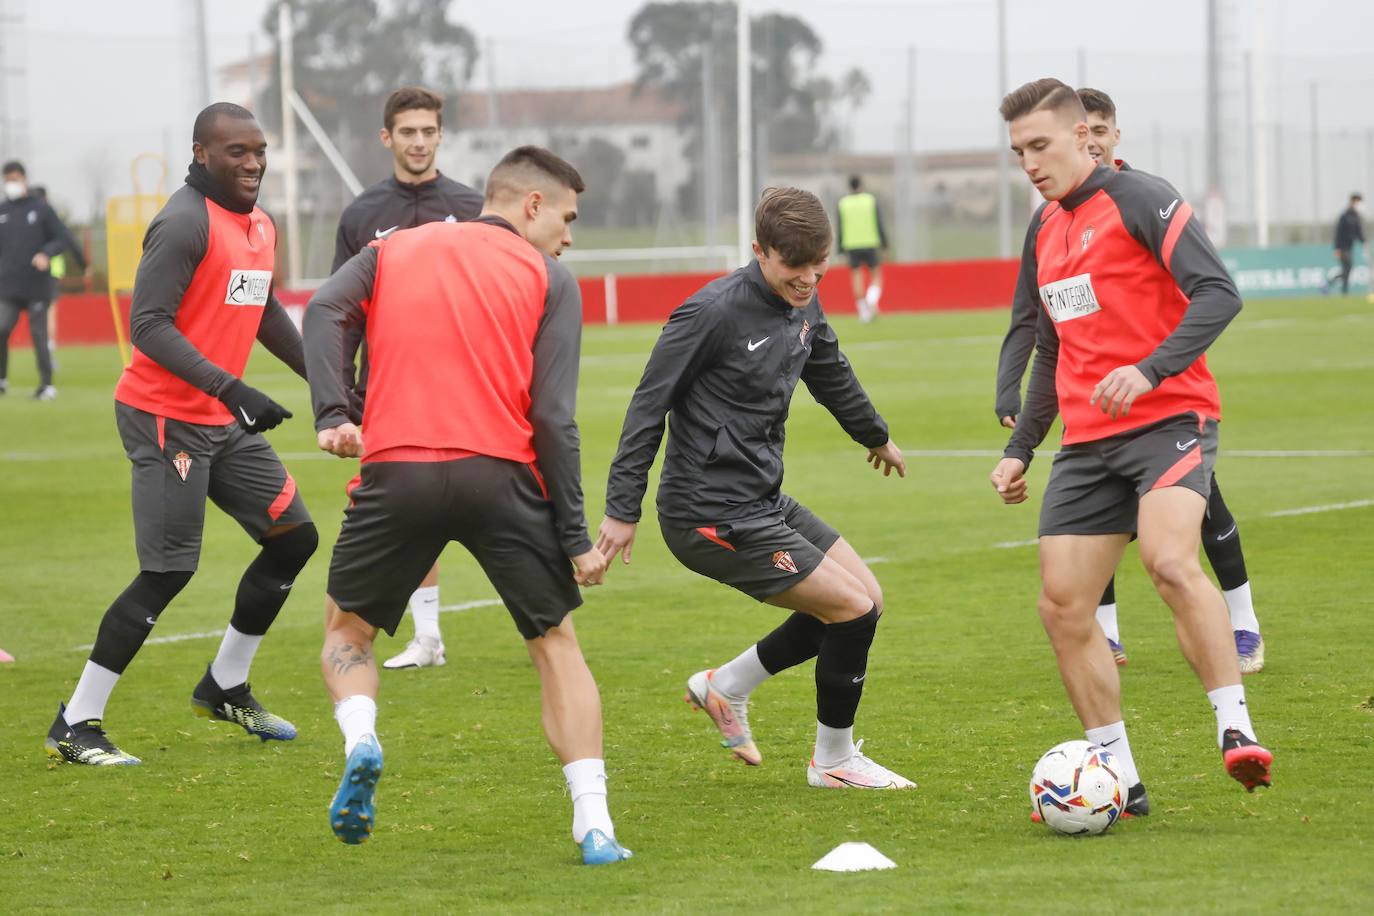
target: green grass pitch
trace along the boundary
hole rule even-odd
[[[1374,413],[1374,309],[1354,299],[1256,302],[1248,306],[1210,356],[1225,402],[1218,476],[1238,518],[1268,650],[1268,669],[1245,680],[1260,737],[1276,753],[1275,788],[1249,796],[1223,773],[1206,698],[1177,650],[1168,613],[1130,551],[1118,580],[1126,721],[1156,813],[1092,839],[1065,839],[1029,822],[1026,784],[1033,762],[1053,743],[1081,736],[1034,609],[1038,573],[1032,539],[1049,451],[1031,467],[1032,502],[1005,508],[985,480],[1005,439],[992,416],[992,375],[1005,312],[886,316],[870,327],[839,319],[841,341],[901,446],[914,452],[906,480],[883,479],[801,388],[789,424],[786,485],[872,559],[888,600],[856,729],[874,758],[919,782],[916,792],[870,794],[807,789],[804,769],[815,727],[811,666],[782,675],[757,691],[752,720],[765,765],[745,769],[718,746],[708,720],[679,701],[688,674],[728,659],[779,622],[781,613],[685,571],[667,554],[650,513],[629,569],[618,565],[575,618],[604,699],[612,813],[634,860],[608,869],[578,866],[560,771],[540,732],[537,684],[517,634],[500,606],[480,606],[443,615],[449,662],[443,669],[382,673],[380,730],[386,756],[375,837],[360,848],[333,839],[324,812],[341,772],[341,740],[317,671],[324,578],[353,464],[315,451],[306,386],[262,352],[247,375],[297,414],[270,437],[297,479],[324,540],[259,654],[252,677],[258,697],[301,729],[295,743],[263,745],[231,726],[192,717],[189,694],[215,649],[228,616],[237,579],[256,549],[228,518],[210,509],[200,571],[153,634],[190,639],[147,645],[117,689],[106,716],[111,736],[145,765],[108,772],[48,764],[41,743],[59,702],[69,695],[102,612],[135,572],[126,463],[114,426],[110,395],[118,364],[112,348],[60,350],[59,400],[34,404],[31,355],[13,354],[10,396],[0,400],[0,644],[19,660],[0,669],[0,911],[201,912],[857,912],[1246,911],[1332,912],[1364,909],[1374,897],[1374,601]],[[585,487],[593,531],[622,416],[657,327],[589,328],[580,395]],[[870,842],[900,865],[893,871],[840,875],[810,871],[819,856],[849,839]],[[442,561],[442,604],[481,602],[494,594],[458,547]],[[383,658],[402,647],[409,625],[378,645]]]

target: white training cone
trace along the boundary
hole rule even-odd
[[[847,842],[841,844],[823,857],[811,867],[815,870],[823,870],[837,872],[849,872],[890,869],[897,867],[895,863],[869,844],[860,842]]]

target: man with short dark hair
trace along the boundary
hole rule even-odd
[[[609,562],[621,551],[629,563],[648,475],[663,438],[666,414],[673,415],[657,500],[660,527],[668,547],[684,566],[763,602],[794,611],[782,625],[727,664],[691,675],[685,699],[707,711],[734,757],[751,766],[762,762],[746,717],[749,696],[766,678],[816,657],[817,738],[806,781],[813,787],[890,789],[913,788],[915,784],[867,757],[853,739],[853,725],[867,675],[868,655],[882,608],[882,592],[870,569],[838,532],[782,491],[784,426],[794,389],[800,380],[866,452],[872,467],[905,476],[904,458],[848,363],[821,308],[816,289],[827,268],[832,238],[826,211],[813,193],[794,188],[765,190],[755,214],[754,262],[704,287],[674,311],[655,346],[629,407],[608,482],[606,512],[596,543]]]
[[[1217,577],[1228,609],[1241,674],[1262,672],[1265,661],[1265,646],[1254,606],[1246,563],[1235,517],[1225,503],[1214,473],[1202,526],[1202,546]],[[1004,427],[1014,428],[1021,409],[1020,392],[1022,378],[1035,343],[1035,331],[1040,305],[1028,287],[1021,287],[1013,304],[1011,323],[999,355],[996,413]],[[1110,97],[1100,89],[1082,88],[1076,90],[1085,109],[1089,135],[1087,150],[1095,161],[1118,170],[1130,170],[1130,165],[1114,156],[1121,134],[1116,122],[1116,108]],[[1127,657],[1120,634],[1113,576],[1102,596],[1095,615],[1118,665],[1126,665]]]
[[[839,250],[848,255],[853,295],[860,320],[867,323],[877,316],[882,290],[881,254],[887,249],[887,240],[875,196],[863,189],[860,175],[852,175],[849,179],[850,193],[839,200],[837,207],[837,233]],[[863,272],[866,268],[868,275],[866,285]]]
[[[1138,534],[1142,561],[1173,615],[1181,649],[1208,693],[1226,772],[1249,790],[1269,785],[1272,754],[1256,741],[1220,594],[1200,568],[1198,545],[1217,447],[1220,397],[1202,355],[1242,307],[1234,284],[1190,207],[1167,181],[1136,171],[1117,171],[1098,164],[1088,152],[1090,135],[1083,104],[1073,89],[1053,78],[1025,84],[1005,97],[1000,108],[1022,168],[1046,202],[1033,215],[1024,246],[1016,296],[1040,299],[1035,360],[1022,414],[990,482],[1006,505],[1027,500],[1026,469],[1058,413],[1064,418],[1063,446],[1056,456],[1042,504],[1039,544],[1042,585],[1038,611],[1054,649],[1064,685],[1089,741],[1108,748],[1120,761],[1128,791],[1127,814],[1148,814],[1148,798],[1134,762],[1121,712],[1119,674],[1093,613],[1133,534]]]
[[[392,175],[364,191],[343,211],[338,228],[333,272],[373,241],[395,231],[437,221],[465,221],[476,217],[482,209],[482,194],[441,174],[434,162],[443,137],[441,96],[418,86],[406,86],[395,91],[387,98],[379,139],[393,155]],[[408,601],[415,632],[404,650],[383,663],[387,669],[415,669],[446,664],[445,648],[439,627],[438,567],[437,562]],[[346,362],[345,381],[354,386],[354,356],[362,343],[360,327],[345,337]],[[368,372],[365,346],[355,388],[361,396],[365,393]]]
[[[53,366],[48,341],[48,310],[51,300],[50,261],[67,249],[70,232],[50,206],[30,191],[24,166],[19,161],[8,161],[0,169],[3,178],[4,200],[0,202],[0,396],[8,391],[8,342],[21,314],[28,314],[30,334],[39,373],[39,383],[33,395],[36,400],[51,401],[58,395],[53,383]]]
[[[478,561],[517,625],[541,681],[546,736],[562,764],[573,803],[573,837],[586,864],[617,863],[631,854],[617,843],[608,808],[599,695],[578,643],[570,613],[583,602],[576,586],[600,584],[607,563],[588,538],[582,500],[578,428],[574,419],[582,319],[579,286],[556,258],[570,243],[582,179],[569,164],[539,147],[522,147],[507,155],[492,171],[481,216],[466,223],[430,223],[376,240],[336,272],[312,297],[304,324],[319,447],[333,455],[362,458],[361,484],[353,491],[330,565],[321,666],[345,743],[345,771],[329,811],[331,828],[343,843],[363,843],[375,825],[374,792],[384,764],[376,727],[378,672],[371,650],[379,628],[393,634],[409,596],[449,541],[460,541]],[[350,420],[340,363],[345,327],[363,327],[370,352],[370,382],[361,429]]]
[[[1328,293],[1337,277],[1340,281],[1342,295],[1349,295],[1349,279],[1353,264],[1353,251],[1356,241],[1364,245],[1365,239],[1361,217],[1363,197],[1359,192],[1351,194],[1347,208],[1340,215],[1336,224],[1333,243],[1333,254],[1340,265],[1326,274],[1323,291]],[[1366,249],[1366,261],[1370,260]]]
[[[305,364],[300,335],[273,293],[276,233],[271,219],[256,204],[266,164],[266,139],[251,112],[237,105],[216,102],[199,113],[193,131],[193,159],[184,186],[173,194],[147,228],[133,293],[130,331],[135,350],[115,389],[116,420],[132,469],[132,504],[140,572],[104,614],[90,656],[69,701],[60,708],[46,741],[48,755],[74,764],[129,765],[141,762],[112,744],[103,730],[104,709],[114,688],[164,610],[190,580],[198,565],[207,497],[229,515],[262,547],[239,582],[233,613],[217,654],[190,696],[193,713],[234,723],[261,739],[291,740],[297,735],[293,724],[264,710],[250,689],[247,676],[256,651],[318,543],[318,534],[293,479],[261,433],[276,427],[292,413],[241,378],[256,341],[304,378]]]

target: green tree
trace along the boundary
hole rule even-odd
[[[477,40],[467,28],[450,20],[448,0],[289,0],[294,34],[293,48],[296,90],[310,104],[313,113],[355,171],[365,181],[382,177],[389,171],[387,160],[377,155],[375,131],[380,128],[384,101],[393,90],[404,85],[421,85],[451,99],[467,84],[478,56]],[[270,122],[280,123],[280,86],[276,67],[259,104],[259,115]],[[264,29],[276,39],[279,3],[264,16]],[[451,127],[454,112],[447,111]]]

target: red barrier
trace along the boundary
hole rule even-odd
[[[883,269],[882,311],[895,312],[976,309],[1009,306],[1020,263],[1012,258],[886,265]],[[613,283],[616,322],[662,322],[677,306],[721,273],[691,273],[681,274],[615,276]],[[58,314],[58,341],[60,345],[113,343],[115,339],[107,296],[98,294],[63,295]],[[823,279],[819,291],[828,314],[852,314],[855,310],[848,266],[835,266]],[[584,320],[589,324],[603,324],[608,320],[607,279],[603,277],[583,277],[578,280],[583,299]],[[312,290],[276,290],[283,305],[306,305]],[[30,341],[26,320],[22,319],[10,340],[11,347],[27,347]],[[129,296],[119,297],[123,322],[128,326]]]

